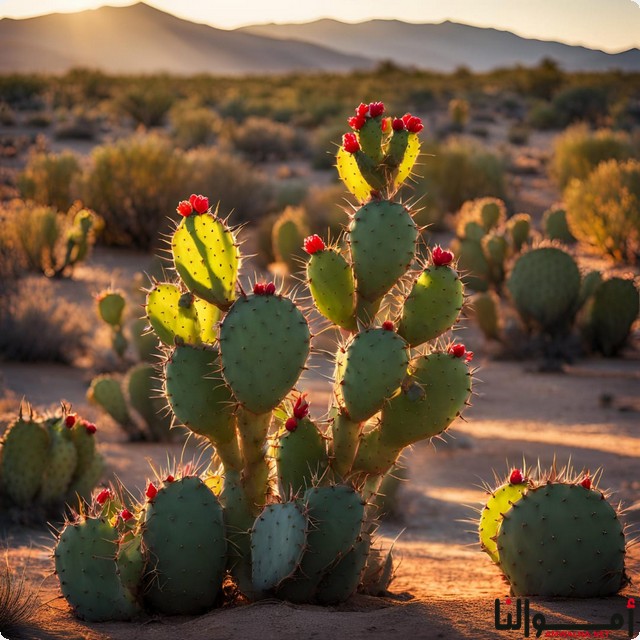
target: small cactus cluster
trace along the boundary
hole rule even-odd
[[[55,554],[64,594],[80,615],[88,619],[131,618],[140,608],[165,613],[193,613],[215,606],[223,573],[228,571],[241,592],[251,599],[269,596],[301,602],[336,603],[347,599],[366,579],[365,592],[384,593],[393,573],[391,556],[372,545],[378,514],[374,499],[385,476],[393,472],[404,447],[442,434],[461,413],[470,400],[472,379],[469,361],[473,354],[447,337],[463,306],[463,286],[455,268],[453,254],[436,246],[424,261],[417,250],[419,230],[408,207],[392,198],[410,175],[420,150],[421,119],[408,114],[401,118],[387,118],[382,102],[359,105],[337,154],[338,172],[361,206],[350,214],[344,250],[313,235],[304,240],[307,282],[316,317],[344,337],[336,352],[331,405],[324,418],[312,417],[306,396],[296,386],[312,352],[311,314],[271,281],[242,286],[238,279],[242,259],[237,234],[202,195],[178,203],[180,221],[170,239],[176,281],[153,284],[147,295],[146,316],[164,350],[163,390],[175,420],[212,445],[215,459],[201,478],[172,475],[159,488],[150,484],[143,505],[125,505],[133,526],[103,513],[81,516],[62,532]],[[69,578],[96,555],[109,560],[100,575],[109,576],[112,607],[104,604],[99,587],[78,590]],[[132,539],[144,558],[136,587],[123,581],[119,558]],[[111,553],[88,553],[86,545],[101,544],[108,539]],[[90,522],[87,535],[72,532]]]
[[[598,473],[592,478],[588,472],[577,474],[567,468],[543,473],[539,469],[529,477],[527,471],[513,468],[507,479],[496,488],[488,489],[489,498],[481,511],[478,526],[481,546],[501,570],[515,596],[577,597],[604,597],[614,595],[628,583],[625,567],[625,529],[620,520],[619,510],[610,504],[608,494],[597,488]]]
[[[166,409],[166,404],[158,392],[156,381],[158,372],[151,362],[159,356],[156,334],[146,331],[147,321],[145,317],[132,322],[129,331],[141,361],[130,368],[122,379],[116,375],[102,374],[93,379],[87,394],[88,399],[109,415],[127,434],[132,441],[142,440],[161,441],[170,440],[171,417]],[[122,292],[109,289],[102,292],[96,296],[98,315],[111,329],[112,346],[119,358],[123,359],[129,342],[124,332],[124,323],[126,300]]]
[[[88,499],[104,472],[105,464],[101,454],[97,451],[95,440],[96,426],[63,408],[61,412],[54,415],[40,417],[34,414],[30,408],[21,407],[18,418],[9,425],[0,442],[0,501],[17,508],[23,514],[37,506],[49,511],[60,507],[65,503],[76,503],[79,499]]]
[[[638,314],[640,301],[638,289],[632,278],[612,277],[604,280],[599,272],[595,271],[582,275],[572,255],[559,246],[542,244],[521,254],[512,264],[506,283],[509,297],[527,334],[541,338],[557,350],[559,344],[575,333],[577,342],[582,341],[584,351],[601,353],[606,356],[613,356],[625,345]],[[501,300],[493,291],[475,294],[472,303],[473,313],[486,338],[508,342],[508,333],[503,327]],[[562,348],[558,351],[562,357]]]

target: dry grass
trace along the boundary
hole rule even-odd
[[[8,552],[5,552],[3,561],[0,565],[0,634],[10,638],[22,637],[26,627],[30,626],[40,605],[38,600],[37,593],[27,582],[24,570],[17,574],[12,570],[9,564]]]

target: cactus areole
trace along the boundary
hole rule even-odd
[[[220,591],[221,565],[248,599],[267,597],[334,605],[347,599],[364,579],[376,582],[363,588],[383,594],[393,574],[391,554],[370,551],[378,514],[373,498],[405,447],[440,434],[462,413],[471,395],[470,352],[447,339],[463,306],[463,290],[453,254],[436,246],[427,262],[417,251],[420,232],[410,209],[398,197],[399,190],[412,173],[420,151],[421,119],[410,114],[392,118],[381,101],[358,105],[335,157],[339,176],[360,205],[345,222],[346,237],[333,244],[314,234],[301,240],[313,313],[294,298],[286,284],[244,280],[238,231],[209,207],[209,198],[196,194],[178,203],[171,249],[179,281],[155,284],[146,301],[147,318],[167,353],[162,373],[164,394],[178,424],[207,439],[217,456],[199,482],[174,468],[149,484],[136,507],[121,507],[117,526],[129,525],[112,555],[120,571],[111,573],[115,620],[138,610],[123,605],[133,593],[137,606],[162,613],[187,613],[213,606],[211,595]],[[330,326],[341,328],[343,342],[336,347],[330,407],[311,407],[299,378],[308,370],[314,332]],[[182,575],[175,553],[188,545],[173,537],[188,530],[196,546],[184,561],[196,574]],[[217,535],[209,543],[202,527],[188,527],[201,519],[210,521]],[[211,590],[191,605],[184,594],[193,594],[196,584]],[[90,611],[87,596],[70,589],[70,603],[82,595],[83,612]],[[192,554],[203,557],[201,569]],[[89,554],[81,562],[93,562]]]

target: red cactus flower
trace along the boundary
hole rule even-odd
[[[465,355],[465,363],[467,363],[471,362],[474,356],[474,352],[470,351],[467,351]]]
[[[591,489],[592,483],[591,479],[588,472],[587,473],[584,478],[580,483],[580,485],[586,489]]]
[[[524,483],[524,478],[520,469],[514,468],[511,472],[509,478],[509,484],[520,484]]]
[[[353,133],[348,133],[343,135],[343,148],[349,153],[355,153],[360,150],[360,145],[356,135]]]
[[[189,201],[193,208],[197,213],[201,214],[207,211],[209,207],[209,201],[207,197],[201,195],[191,194]]]
[[[363,116],[353,116],[348,119],[348,124],[355,130],[360,130],[366,123],[366,118]]]
[[[360,103],[360,104],[355,110],[356,115],[361,117],[365,117],[369,115],[369,105],[362,103]]]
[[[382,327],[385,330],[390,331],[394,331],[395,327],[394,328],[394,324],[392,321],[386,320],[388,321],[383,322]]]
[[[265,283],[257,282],[254,285],[253,289],[253,293],[256,295],[265,295]]]
[[[265,284],[265,295],[269,296],[275,294],[276,290],[275,284],[272,282]]]
[[[71,414],[67,415],[64,422],[66,427],[70,429],[75,425],[77,418],[75,414]]]
[[[155,498],[158,492],[158,490],[154,484],[152,483],[154,482],[149,482],[149,484],[146,490],[145,494],[147,498],[151,501]]]
[[[323,251],[326,247],[325,243],[319,236],[314,234],[305,238],[303,245],[304,250],[310,255],[312,255],[320,251]]]
[[[188,217],[192,213],[193,209],[191,202],[184,200],[180,201],[176,209],[177,213],[184,217]]]
[[[85,421],[84,426],[86,431],[89,435],[93,435],[97,432],[97,428],[95,424],[94,423],[90,423]]]
[[[112,493],[109,488],[105,488],[96,495],[95,500],[99,505],[104,505],[107,500],[111,499]]]
[[[464,344],[454,344],[449,347],[448,353],[452,355],[457,358],[461,358],[465,356],[466,352],[466,348],[465,348]]]
[[[424,127],[420,118],[416,117],[412,117],[406,122],[406,126],[409,132],[417,134],[421,131]]]
[[[133,514],[127,509],[126,508],[122,510],[121,510],[119,514],[120,518],[125,522],[133,518]]]
[[[301,394],[296,401],[293,410],[294,417],[299,420],[307,417],[309,413],[309,404],[306,400],[306,394]]]
[[[432,251],[432,259],[435,266],[444,266],[449,265],[452,261],[454,257],[453,253],[447,250],[443,250],[438,244]]]
[[[392,129],[395,131],[403,131],[405,128],[405,124],[401,118],[394,118],[392,122]]]
[[[390,118],[384,118],[381,122],[381,130],[384,132],[388,129]]]
[[[285,427],[289,432],[293,432],[297,429],[298,425],[298,420],[294,417],[289,417],[285,423]]]
[[[164,480],[165,483],[170,483],[174,482],[175,479],[173,475],[169,474]]]
[[[405,125],[406,126],[411,118],[413,117],[410,113],[406,113],[401,119]]]
[[[373,102],[369,104],[369,113],[372,118],[382,115],[384,113],[385,107],[383,102]]]

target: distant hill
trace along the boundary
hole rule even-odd
[[[73,67],[97,68],[114,73],[144,73],[167,72],[181,74],[208,73],[224,75],[259,74],[298,71],[342,71],[371,67],[373,63],[365,57],[337,52],[315,44],[271,38],[255,34],[224,30],[183,20],[139,2],[128,7],[108,7],[67,14],[53,14],[22,20],[0,19],[0,72],[63,72]]]
[[[442,71],[452,71],[461,66],[465,66],[475,71],[486,71],[496,68],[520,64],[531,67],[546,57],[554,58],[567,71],[616,69],[640,72],[640,49],[632,49],[622,53],[612,54],[584,47],[520,37],[510,32],[489,28],[480,28],[448,21],[438,24],[413,24],[392,20],[373,20],[356,24],[347,24],[334,20],[324,19],[302,24],[268,24],[245,27],[240,31],[277,38],[293,39],[318,44],[349,54],[355,54],[378,60],[389,59],[399,64]]]
[[[398,64],[442,71],[451,71],[463,65],[478,72],[518,64],[531,66],[548,56],[557,60],[565,70],[604,70],[613,68],[640,71],[640,49],[615,54],[563,44],[523,38],[509,32],[480,28],[449,22],[438,24],[412,24],[390,20],[374,20],[357,24],[349,24],[327,19],[303,24],[259,25],[228,31],[184,20],[141,3],[125,7],[108,7],[68,14],[53,14],[22,20],[0,19],[0,72],[63,72],[73,67],[98,68],[111,73],[148,73],[167,72],[181,74],[208,73],[223,75],[261,74],[300,71],[345,71],[371,68],[381,60],[392,60]]]

